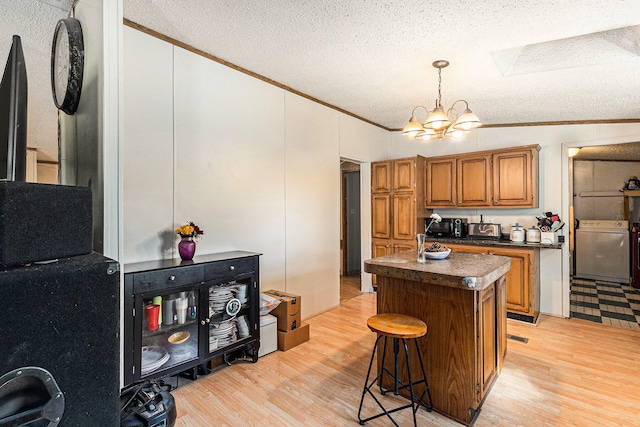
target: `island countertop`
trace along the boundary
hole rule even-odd
[[[479,291],[489,286],[509,271],[511,261],[509,257],[501,256],[452,252],[445,260],[428,260],[424,263],[417,262],[417,251],[413,250],[371,259],[365,261],[365,272],[393,278],[401,279]]]

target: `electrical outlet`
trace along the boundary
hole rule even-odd
[[[492,218],[485,218],[484,221],[486,223],[494,223],[494,219]]]

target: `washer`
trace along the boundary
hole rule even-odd
[[[624,283],[630,283],[629,225],[628,221],[606,220],[581,220],[576,232],[575,250],[576,254],[576,277]]]

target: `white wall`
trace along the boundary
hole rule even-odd
[[[417,153],[426,157],[470,152],[517,146],[536,144],[540,145],[539,194],[539,209],[495,209],[437,210],[442,216],[467,217],[476,222],[480,220],[480,215],[484,215],[484,220],[491,219],[506,226],[504,231],[509,231],[509,226],[517,222],[523,225],[530,226],[536,223],[535,216],[547,211],[559,213],[564,220],[568,220],[568,185],[569,185],[567,148],[613,144],[640,141],[640,124],[604,124],[487,128],[480,128],[460,140],[431,141],[417,142],[404,137],[398,131],[391,135],[393,158],[410,156]],[[542,249],[540,271],[541,292],[540,311],[545,313],[569,317],[569,256],[568,245],[564,245],[563,250]],[[564,234],[568,236],[568,227],[564,227]]]
[[[390,157],[388,132],[343,114],[133,29],[124,27],[124,260],[129,263],[176,256],[173,229],[186,221],[195,221],[206,232],[198,245],[197,254],[236,250],[261,252],[261,289],[273,288],[302,295],[303,318],[339,305],[340,157],[348,157],[361,163],[363,236],[363,259],[370,254],[369,162]],[[370,277],[364,276],[363,287],[370,288]]]

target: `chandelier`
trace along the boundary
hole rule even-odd
[[[432,63],[433,67],[438,68],[438,98],[434,109],[430,112],[425,106],[418,106],[413,109],[410,120],[403,130],[401,134],[415,139],[422,140],[438,139],[442,140],[444,136],[450,136],[455,138],[459,138],[472,129],[482,126],[477,116],[469,109],[467,101],[463,100],[457,100],[452,105],[445,113],[441,103],[441,73],[442,69],[448,66],[449,62],[445,60],[439,60]],[[426,114],[426,118],[424,122],[419,122],[415,115],[417,109],[423,109]],[[464,103],[465,109],[460,116],[454,106],[459,103]]]

